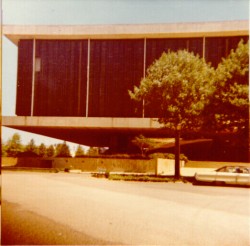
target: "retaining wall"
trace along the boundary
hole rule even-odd
[[[92,171],[94,172],[103,169],[114,172],[127,172],[150,173],[155,173],[156,165],[156,160],[153,159],[147,160],[121,159],[101,158],[55,158],[53,161],[53,167],[55,168],[62,169],[67,168],[80,169],[85,172]]]
[[[95,172],[101,170],[99,169],[104,169],[108,171],[119,172],[127,172],[150,173],[155,173],[156,167],[156,160],[154,159],[147,160],[129,159],[124,159],[102,158],[42,158],[24,157],[20,158],[2,157],[2,166],[30,167],[34,167],[39,168],[43,167],[46,168],[56,168],[60,170],[64,170],[65,168],[78,169],[84,172]]]
[[[6,157],[2,157],[2,166],[26,167],[45,168],[55,168],[60,170],[64,170],[66,168],[74,169],[78,169],[84,172],[96,172],[100,170],[105,170],[111,172],[121,172],[142,173],[146,173],[162,175],[174,175],[174,160],[158,159],[159,160],[153,159],[148,160],[138,159],[124,159],[102,158],[42,158],[26,157],[18,158]],[[192,176],[198,169],[209,170],[215,169],[227,165],[240,165],[249,166],[250,163],[240,163],[218,162],[194,161],[190,161],[186,163],[181,163],[181,174],[188,174],[188,176]]]

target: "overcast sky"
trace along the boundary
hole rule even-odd
[[[249,0],[2,0],[2,15],[3,24],[30,25],[47,24],[45,25],[68,24],[129,24],[187,22],[222,21],[227,20],[245,20],[249,18]],[[8,40],[4,36],[3,40],[2,63],[3,63],[2,70],[3,74],[2,79],[2,114],[11,116],[15,115],[16,80],[17,66],[17,48]],[[22,138],[26,141],[32,137],[38,142],[46,142],[44,138],[40,138],[34,135],[22,133]],[[3,139],[6,140],[16,131],[3,128]]]

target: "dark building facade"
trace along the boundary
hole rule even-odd
[[[153,111],[133,102],[129,97],[128,90],[132,90],[135,85],[139,85],[141,79],[145,76],[146,70],[163,52],[180,50],[185,49],[204,58],[215,67],[216,67],[223,57],[225,57],[230,53],[231,49],[235,49],[242,38],[246,42],[249,36],[229,36],[227,37],[185,38],[160,38],[128,39],[98,39],[76,40],[19,40],[18,45],[18,67],[16,113],[18,116],[64,116],[87,117],[157,117],[158,115]],[[35,57],[35,63],[32,62]]]

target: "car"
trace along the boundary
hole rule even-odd
[[[244,166],[224,166],[220,168],[210,172],[196,172],[195,175],[195,180],[194,184],[203,184],[201,183],[220,185],[235,185],[250,186],[250,167]]]

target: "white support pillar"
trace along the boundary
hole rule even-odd
[[[90,80],[89,82],[90,78],[90,39],[88,39],[87,52],[87,81],[86,96],[86,117],[88,117],[89,111],[88,113],[89,109],[89,86]]]
[[[203,59],[205,59],[206,51],[206,40],[204,36],[203,39],[203,43],[202,48],[203,46],[202,51],[202,55]]]
[[[189,48],[190,44],[189,39],[187,39],[186,44],[186,48],[189,53]]]
[[[81,84],[82,80],[81,75],[82,59],[82,43],[80,40],[80,45],[79,50],[80,54],[79,55],[79,63],[78,78],[78,101],[77,112],[78,116],[80,116],[81,100]]]
[[[146,38],[144,38],[144,49],[143,64],[143,78],[145,78],[146,74]],[[145,116],[145,101],[143,98],[142,105],[142,118],[146,117]]]
[[[33,48],[32,65],[32,82],[31,99],[31,116],[35,115],[34,114],[34,98],[35,94],[34,96],[35,90],[35,81],[36,65],[36,39],[33,39]]]
[[[146,73],[146,38],[144,38],[144,50],[143,65],[143,76],[145,79]]]

